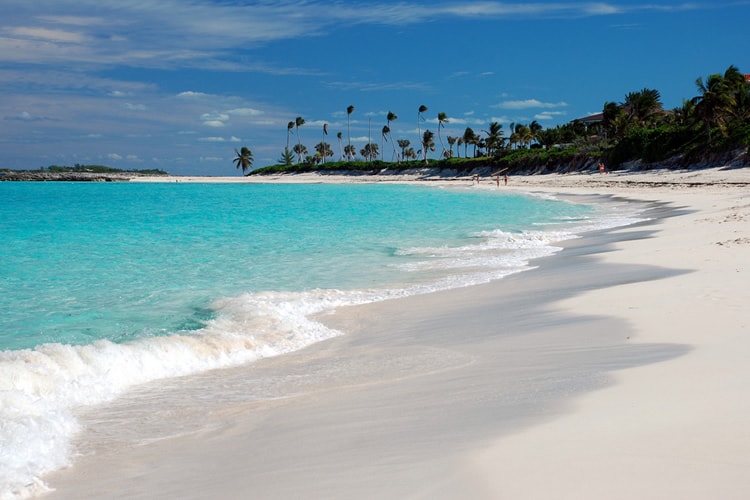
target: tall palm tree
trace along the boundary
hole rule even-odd
[[[398,116],[390,110],[387,114],[387,125],[389,129],[390,139],[393,149],[393,157],[397,157],[396,158],[398,162],[398,155],[395,142],[393,141],[392,132],[390,128],[391,122],[397,120]]]
[[[435,149],[434,137],[434,133],[428,129],[424,133],[421,140],[422,145],[422,149],[424,160],[426,164],[428,163],[427,159],[427,155],[429,151],[434,151]]]
[[[381,132],[381,144],[382,148],[381,155],[381,160],[384,160],[384,143],[388,141],[387,137],[390,132],[390,128],[388,125],[384,125]]]
[[[295,127],[295,122],[293,121],[289,121],[287,127],[287,144],[286,146],[288,150],[289,146],[289,142],[290,136],[294,127]]]
[[[340,151],[340,159],[343,160],[344,154],[342,144],[342,136],[343,136],[342,132],[338,132],[337,134],[337,138],[339,143]]]
[[[240,151],[235,148],[234,150],[237,156],[233,159],[233,163],[235,163],[237,168],[241,168],[243,175],[245,171],[251,168],[253,163],[253,154],[250,149],[246,147],[242,147]]]
[[[447,114],[444,112],[439,112],[437,117],[438,119],[438,136],[440,144],[442,149],[441,153],[441,157],[445,156],[445,152],[446,150],[444,146],[440,132],[441,128],[444,128],[444,124],[448,122]]]
[[[418,140],[422,142],[423,136],[423,135],[421,131],[421,123],[424,119],[423,120],[422,114],[428,110],[427,106],[423,105],[420,105],[418,109]]]
[[[299,127],[305,124],[305,120],[300,116],[296,117],[295,122],[296,131],[298,142],[297,147],[301,146],[301,143],[299,131]],[[300,158],[298,155],[298,163],[300,162]]]
[[[328,146],[328,150],[330,150],[330,146],[325,140],[328,134],[328,124],[324,122],[323,127],[323,131],[324,135],[323,140],[320,144],[325,144]],[[323,163],[325,164],[326,162],[326,157],[329,155],[325,154],[321,154]]]
[[[448,158],[452,158],[453,157],[453,153],[452,149],[453,147],[456,143],[458,138],[453,136],[447,136],[447,141],[449,145],[449,151],[447,156]]]
[[[467,149],[469,144],[476,144],[476,135],[472,128],[467,127],[464,132],[463,136],[462,136],[464,144],[465,150],[465,157],[467,157]],[[476,154],[476,149],[474,151]]]
[[[516,126],[515,122],[511,122],[509,126],[510,135],[508,139],[508,144],[509,142],[510,149],[513,149],[515,145],[519,143],[519,137],[516,131],[517,126]]]
[[[350,123],[350,117],[353,112],[355,108],[353,105],[351,105],[347,107],[347,124],[348,142],[348,146],[351,146]],[[353,158],[353,155],[349,158],[349,159]],[[351,147],[347,148],[351,150]]]
[[[355,158],[356,154],[356,147],[350,144],[344,147],[345,156],[350,160],[350,161]]]

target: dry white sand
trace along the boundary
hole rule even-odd
[[[750,491],[750,397],[749,279],[750,233],[750,171],[712,169],[701,171],[514,177],[505,189],[581,194],[611,194],[653,201],[653,216],[670,215],[654,222],[569,242],[565,251],[539,262],[539,268],[486,285],[350,308],[324,320],[348,333],[297,353],[243,367],[143,387],[117,403],[91,410],[82,417],[90,429],[79,444],[82,453],[73,467],[46,477],[54,498],[410,498],[740,499]],[[205,387],[217,387],[226,400],[207,402],[197,399]],[[319,182],[312,174],[296,181]],[[486,180],[479,187],[499,189]],[[163,410],[154,413],[154,399]]]

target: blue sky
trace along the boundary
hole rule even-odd
[[[288,122],[301,115],[307,123],[300,128],[301,140],[311,152],[321,139],[331,143],[338,159],[337,131],[347,137],[347,106],[352,105],[351,138],[358,150],[367,142],[369,131],[378,144],[388,110],[399,116],[391,125],[393,136],[417,142],[417,110],[421,104],[428,107],[422,127],[437,131],[437,112],[445,112],[450,120],[442,135],[461,135],[468,125],[478,132],[495,120],[504,125],[537,121],[547,128],[600,111],[606,101],[622,102],[627,93],[647,88],[659,90],[665,108],[671,109],[697,94],[695,80],[734,65],[749,74],[750,1],[671,2],[660,0],[601,2],[524,1],[397,1],[275,0],[271,1],[149,0],[2,0],[0,7],[0,168],[33,168],[51,165],[102,164],[125,169],[161,168],[173,174],[240,175],[232,163],[235,148],[250,147],[257,167],[276,163],[286,143]],[[329,136],[323,135],[323,124],[328,123]]]

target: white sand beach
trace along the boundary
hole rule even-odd
[[[475,188],[554,193],[562,197],[602,196],[617,204],[624,198],[649,202],[652,221],[567,242],[562,252],[534,263],[538,268],[483,285],[347,308],[321,320],[347,333],[301,351],[240,368],[178,379],[138,389],[123,402],[87,410],[81,417],[88,429],[74,466],[43,478],[53,490],[45,498],[103,498],[550,499],[745,499],[750,489],[750,398],[746,397],[750,381],[750,169],[713,169],[627,173],[513,176],[506,187],[486,178]],[[210,406],[184,395],[211,384],[228,394],[225,403]],[[314,182],[352,182],[351,178],[308,174],[275,181]],[[130,441],[126,430],[135,426],[143,433],[153,427],[155,439]],[[138,401],[160,401],[161,414],[146,413]],[[221,178],[181,178],[168,181],[221,182]],[[259,395],[253,400],[234,396],[243,391]],[[470,179],[425,181],[472,184]],[[393,182],[393,177],[355,181]]]

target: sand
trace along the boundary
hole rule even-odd
[[[620,196],[647,202],[651,221],[615,231],[599,232],[567,243],[562,253],[535,262],[538,268],[485,285],[348,308],[321,319],[347,334],[296,353],[247,366],[141,387],[117,402],[81,413],[88,430],[77,444],[81,454],[71,468],[46,476],[51,498],[461,498],[490,499],[745,498],[750,487],[750,397],[749,330],[750,170],[708,169],[694,171],[512,177],[507,187],[485,180],[475,188],[550,192],[569,197],[604,196],[618,204]],[[211,403],[198,399],[204,387],[216,387],[225,397]],[[319,175],[294,177],[296,182],[321,182]],[[324,181],[349,182],[348,178],[328,178]]]

